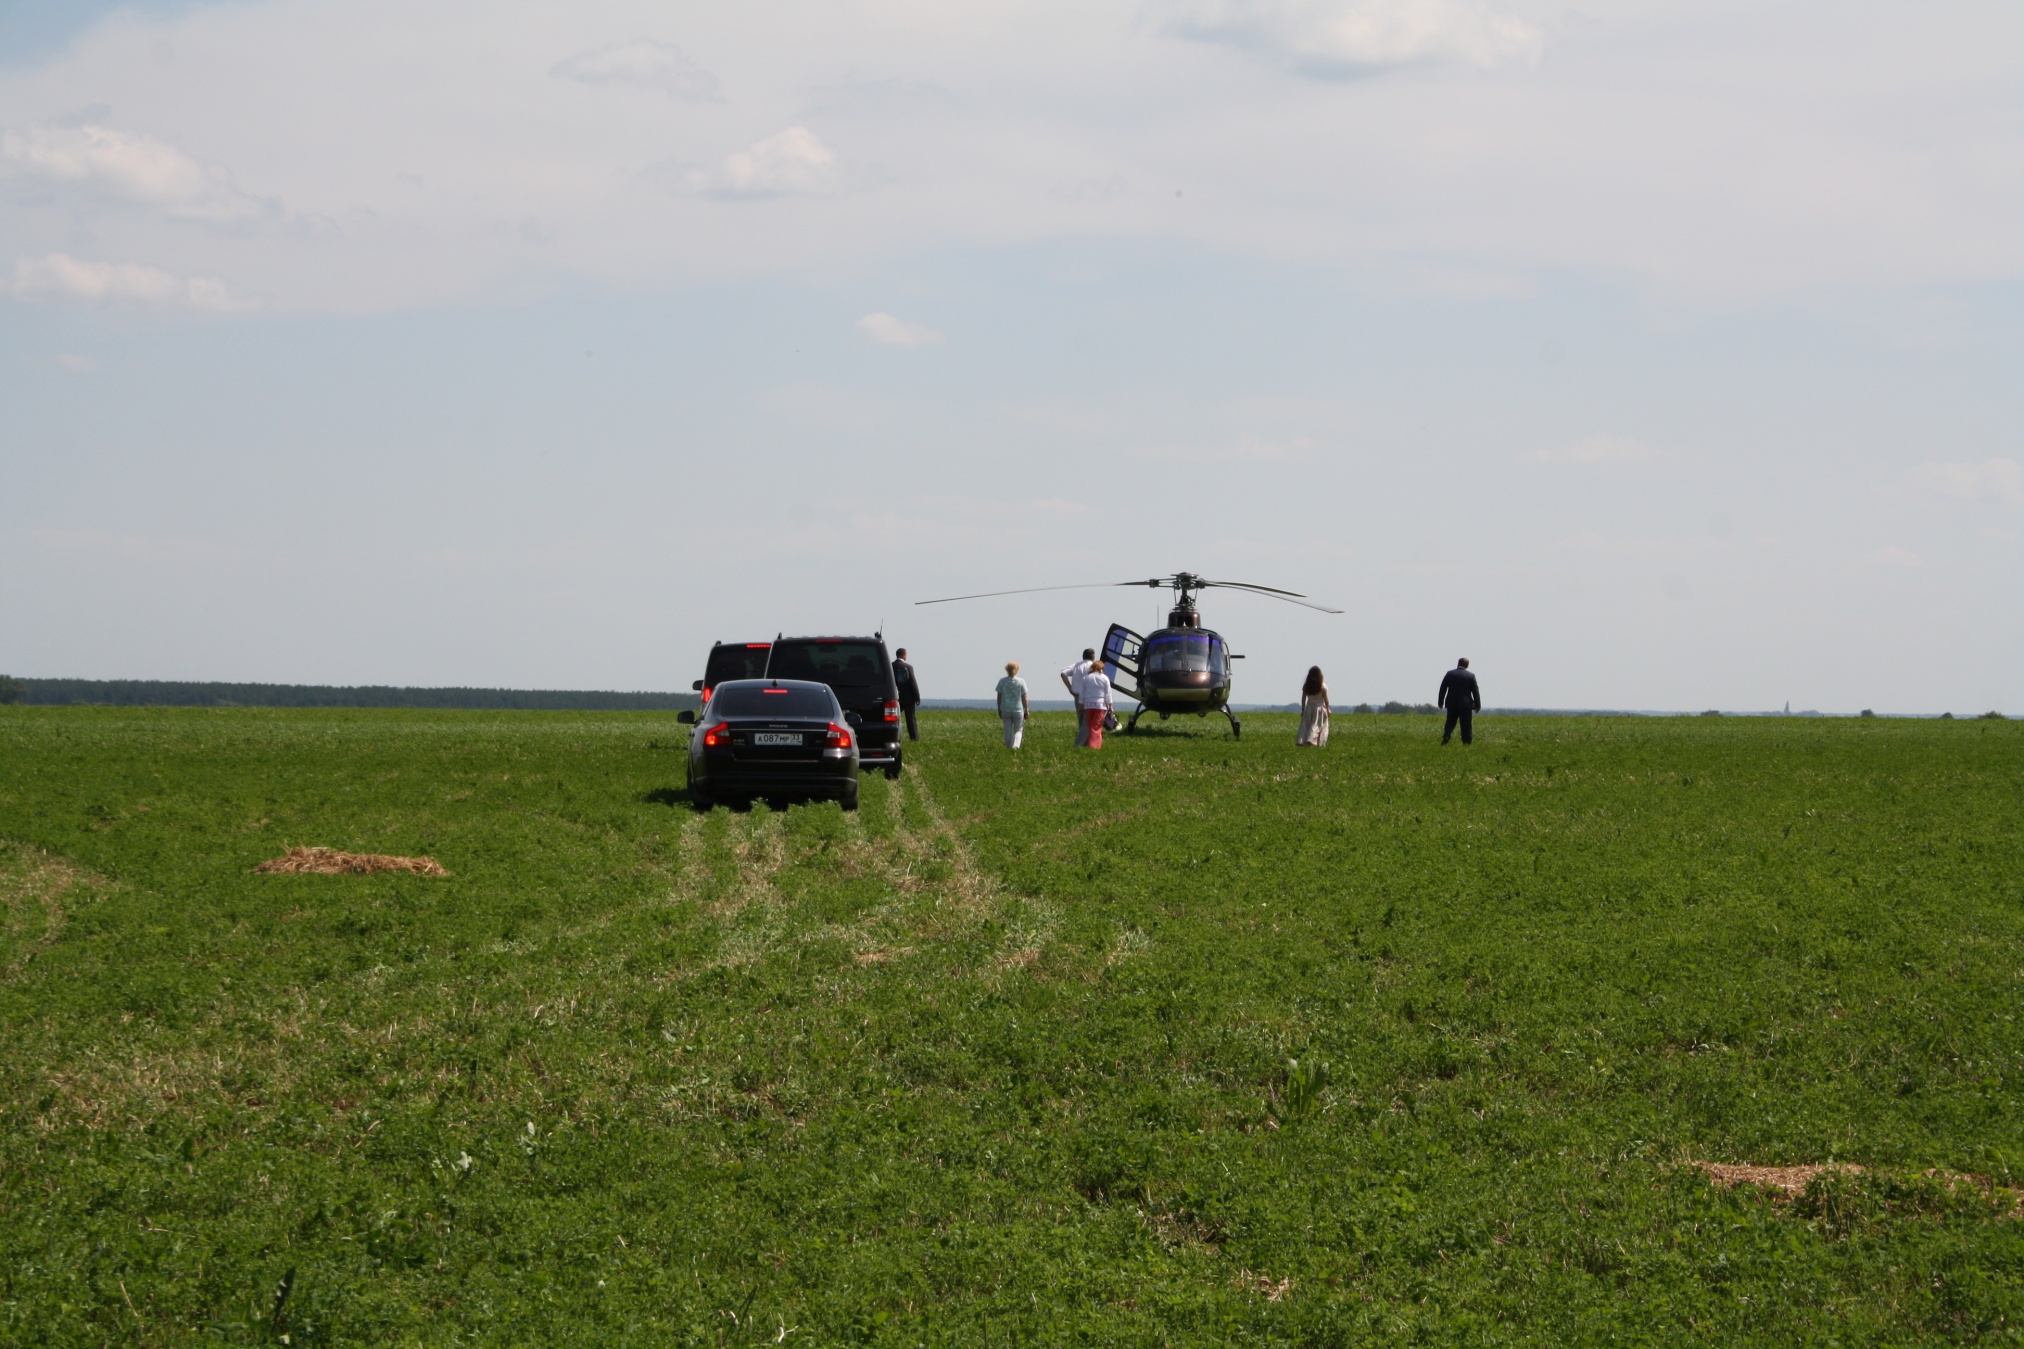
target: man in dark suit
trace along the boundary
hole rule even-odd
[[[897,690],[898,700],[904,715],[909,740],[918,741],[916,713],[921,697],[913,667],[908,661],[906,648],[899,648],[891,666]]]
[[[1481,698],[1476,678],[1470,671],[1468,658],[1459,658],[1457,667],[1445,674],[1440,686],[1437,705],[1447,710],[1447,718],[1441,743],[1446,746],[1459,722],[1462,741],[1466,746],[1472,743],[1472,715],[1481,709]]]

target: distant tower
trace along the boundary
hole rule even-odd
[[[1790,715],[1790,705],[1788,700],[1784,705],[1784,715]]]

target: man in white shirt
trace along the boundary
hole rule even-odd
[[[1096,653],[1094,648],[1086,648],[1082,654],[1082,659],[1061,671],[1060,678],[1070,693],[1075,712],[1076,727],[1075,744],[1079,747],[1086,747],[1088,743],[1087,721],[1082,712],[1082,700],[1081,683],[1094,661]]]

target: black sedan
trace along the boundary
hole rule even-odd
[[[716,686],[699,722],[695,713],[683,711],[677,720],[696,727],[689,744],[688,785],[692,804],[703,811],[721,800],[836,798],[846,811],[858,808],[858,714],[844,712],[834,692],[824,683],[794,680],[745,679],[728,681]]]

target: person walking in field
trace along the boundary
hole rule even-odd
[[[1311,666],[1303,685],[1301,701],[1301,720],[1296,744],[1301,746],[1325,747],[1329,737],[1331,708],[1328,692],[1320,666]]]
[[[922,699],[913,667],[907,659],[907,649],[899,648],[896,653],[892,668],[899,703],[903,713],[909,740],[918,741],[916,714]]]
[[[1006,673],[996,686],[997,707],[1003,727],[1005,745],[1009,749],[1018,750],[1021,746],[1024,725],[1030,712],[1027,684],[1018,675],[1020,663],[1014,660],[1004,666]]]
[[[1081,681],[1089,670],[1096,655],[1095,648],[1085,648],[1081,660],[1060,671],[1061,681],[1071,694],[1072,706],[1076,709],[1075,742],[1077,747],[1087,747],[1087,722],[1082,714]]]
[[[1436,707],[1446,708],[1447,718],[1441,742],[1445,746],[1459,723],[1463,745],[1472,745],[1472,715],[1481,709],[1481,697],[1476,677],[1469,671],[1469,660],[1465,657],[1458,659],[1457,667],[1445,674],[1440,686]]]
[[[1111,683],[1101,662],[1093,659],[1081,680],[1079,702],[1080,714],[1086,728],[1084,742],[1088,748],[1099,750],[1103,747],[1104,724],[1112,709]]]

